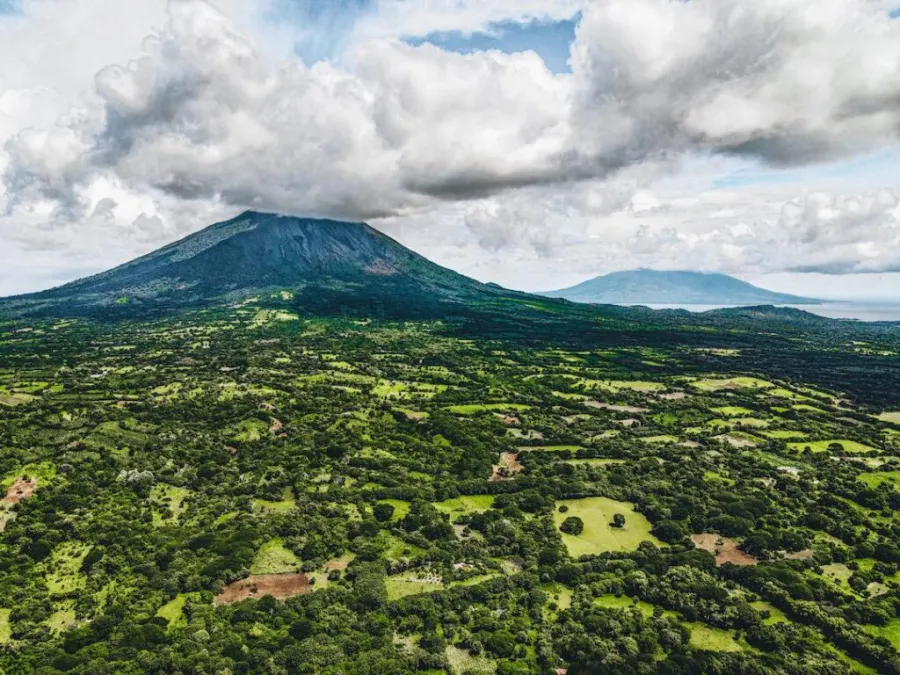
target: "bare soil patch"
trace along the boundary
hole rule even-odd
[[[221,593],[215,597],[215,604],[231,604],[249,598],[259,598],[269,594],[279,600],[284,600],[295,595],[304,594],[312,591],[310,580],[305,574],[297,574],[263,575],[252,576],[227,585]]]
[[[510,480],[523,469],[523,465],[518,462],[518,453],[504,452],[500,454],[499,464],[493,467],[492,475],[489,480],[494,481]]]
[[[592,408],[599,409],[608,410],[616,412],[641,413],[649,412],[648,408],[624,405],[615,405],[594,400],[584,401],[584,405]]]
[[[326,571],[330,571],[337,570],[343,571],[347,569],[350,561],[344,560],[332,560],[327,562],[326,562],[324,567]]]
[[[495,413],[495,414],[503,424],[511,426],[521,426],[521,421],[518,417],[510,415]]]
[[[728,563],[741,566],[752,566],[758,564],[758,559],[746,553],[738,548],[738,541],[728,538],[713,533],[691,534],[691,541],[699,548],[714,554],[717,567]]]
[[[663,400],[681,400],[685,399],[689,396],[686,392],[678,391],[679,392],[674,392],[659,394],[658,397]]]
[[[32,496],[37,487],[37,481],[23,478],[18,478],[9,488],[6,495],[1,502],[8,504],[18,504],[21,500],[26,499]]]
[[[742,449],[756,447],[756,443],[748,439],[726,434],[718,436],[715,436],[714,439],[730,445],[735,448]]]

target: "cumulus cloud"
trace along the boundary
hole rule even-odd
[[[900,21],[890,21],[884,3],[868,0],[821,0],[812,12],[806,0],[602,0],[525,0],[514,4],[498,0],[381,0],[357,17],[339,58],[309,66],[290,52],[306,27],[260,29],[261,19],[274,5],[236,0],[147,0],[128,22],[121,2],[69,3],[29,0],[20,18],[0,20],[0,38],[22,54],[35,26],[72,47],[71,64],[37,61],[0,75],[0,172],[0,236],[23,247],[85,250],[84,237],[114,235],[139,251],[244,208],[358,219],[378,219],[387,228],[433,228],[438,220],[457,229],[436,236],[451,249],[555,260],[571,255],[569,269],[628,262],[735,269],[805,269],[848,271],[893,268],[885,248],[896,243],[896,203],[891,192],[846,199],[835,194],[781,195],[756,209],[737,199],[656,198],[648,187],[663,166],[675,171],[680,159],[698,155],[752,158],[773,166],[798,165],[855,155],[897,139],[900,122]],[[410,46],[397,38],[446,30],[489,30],[494,22],[567,19],[581,10],[570,74],[552,74],[535,52],[454,54],[430,45]],[[103,12],[118,12],[125,29],[104,25]],[[72,76],[90,72],[90,82]]]
[[[756,157],[775,165],[799,164],[855,154],[896,138],[900,127],[900,22],[892,21],[882,3],[865,0],[822,0],[813,7],[805,0],[691,0],[605,0],[586,7],[573,48],[573,65],[577,93],[573,116],[585,142],[578,154],[583,161],[602,170],[652,157],[696,149]]]

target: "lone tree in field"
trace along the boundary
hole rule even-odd
[[[380,522],[388,522],[393,516],[395,511],[395,507],[388,503],[378,503],[373,508],[373,516]]]
[[[617,528],[621,528],[625,526],[626,521],[624,515],[619,513],[615,513],[613,517],[611,524],[611,526]]]
[[[576,536],[581,534],[584,529],[584,523],[579,517],[571,516],[566,518],[560,526],[560,530],[565,533]]]

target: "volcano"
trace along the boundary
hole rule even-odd
[[[512,292],[474,280],[437,265],[366,224],[301,218],[249,211],[230,220],[218,223],[147,255],[106,272],[42,292],[10,298],[2,302],[7,308],[31,314],[103,314],[152,313],[182,308],[196,308],[241,300],[267,291],[284,292],[310,311],[350,311],[363,308],[377,314],[441,314],[448,306],[465,304]]]

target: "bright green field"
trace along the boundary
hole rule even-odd
[[[845,451],[853,453],[862,453],[877,452],[877,449],[852,440],[838,440],[833,439],[829,440],[817,441],[797,442],[789,443],[788,448],[801,453],[808,445],[814,453],[827,452],[829,444],[838,443],[842,445]]]
[[[291,550],[285,547],[282,538],[275,538],[266,543],[258,550],[250,569],[250,573],[254,575],[294,573],[298,571],[301,561]]]
[[[877,416],[877,419],[887,422],[898,424],[900,424],[900,412],[885,412]]]
[[[728,631],[716,628],[712,628],[701,623],[684,623],[690,632],[690,636],[689,645],[695,649],[704,651],[725,652],[737,652],[742,651],[746,648],[735,640],[732,634]]]
[[[750,603],[753,608],[761,612],[765,611],[769,612],[769,617],[763,620],[763,623],[767,625],[772,625],[778,623],[788,623],[790,621],[782,611],[768,603],[764,601],[755,601],[757,602]]]
[[[575,536],[563,533],[561,535],[570,555],[575,556],[597,554],[606,552],[635,550],[642,541],[650,541],[660,544],[650,533],[651,525],[643,515],[633,511],[633,505],[602,497],[589,498],[557,502],[553,518],[558,528],[567,517],[575,516],[581,518],[584,523],[584,530],[581,535]],[[624,528],[613,528],[610,523],[617,512],[625,516],[626,522]],[[564,505],[568,507],[567,513],[560,513],[557,508]]]
[[[520,411],[528,410],[530,406],[522,404],[506,403],[494,403],[492,404],[478,404],[456,405],[447,407],[446,410],[454,414],[465,415],[474,415],[480,412],[487,411],[505,411],[509,410]]]
[[[806,438],[807,434],[801,431],[789,430],[774,430],[770,431],[763,431],[759,433],[764,436],[775,439],[785,440]]]
[[[716,391],[726,389],[764,389],[773,388],[775,385],[770,382],[756,378],[750,377],[736,377],[732,378],[709,378],[692,381],[688,384],[702,391]]]
[[[518,448],[521,451],[545,451],[550,452],[565,451],[576,452],[579,450],[584,449],[580,446],[574,445],[551,445],[547,446],[522,446]]]
[[[188,599],[196,602],[200,600],[200,593],[180,593],[173,599],[162,606],[157,612],[156,616],[163,618],[167,620],[169,629],[175,629],[187,626],[187,620],[183,612],[186,603]]]
[[[278,501],[273,501],[258,499],[254,501],[255,506],[259,509],[264,511],[279,512],[283,513],[291,510],[296,506],[296,502],[293,493],[292,489],[288,487],[284,491],[282,500]]]
[[[190,494],[190,490],[181,487],[160,483],[151,488],[151,501],[155,503],[160,503],[173,514],[165,517],[154,508],[152,515],[154,525],[162,525],[177,522],[183,510],[183,503]]]
[[[431,583],[427,583],[388,578],[385,581],[387,591],[388,601],[394,601],[412,595],[442,591],[444,588],[444,584]]]
[[[727,417],[733,417],[748,416],[753,414],[752,410],[739,406],[724,406],[710,409],[714,412]]]
[[[657,435],[659,436],[644,437],[640,439],[642,442],[650,444],[665,443],[674,443],[678,442],[678,438],[674,436],[668,435]]]
[[[895,487],[900,487],[900,471],[894,471],[890,472],[861,474],[858,479],[873,488],[875,488],[887,482]]]
[[[490,495],[467,495],[433,504],[440,511],[449,514],[452,522],[454,522],[461,516],[472,513],[482,512],[490,508],[493,504],[494,500],[494,496]]]
[[[0,609],[0,644],[7,644],[11,639],[12,631],[9,618],[10,619],[11,609]]]
[[[474,656],[467,651],[448,644],[445,650],[445,655],[451,671],[455,675],[491,675],[497,671],[497,662],[482,655]]]
[[[394,499],[385,499],[378,502],[392,505],[394,508],[394,512],[391,519],[391,522],[396,522],[403,519],[410,511],[410,503],[406,501]]]
[[[646,617],[652,617],[654,613],[654,605],[625,595],[617,596],[611,594],[607,594],[594,599],[594,604],[607,609],[637,609]],[[667,617],[677,619],[678,615],[674,612],[669,610],[664,610],[662,615]]]
[[[900,652],[900,619],[896,619],[883,626],[877,626],[869,625],[865,626],[865,630],[872,634],[886,639]]]

